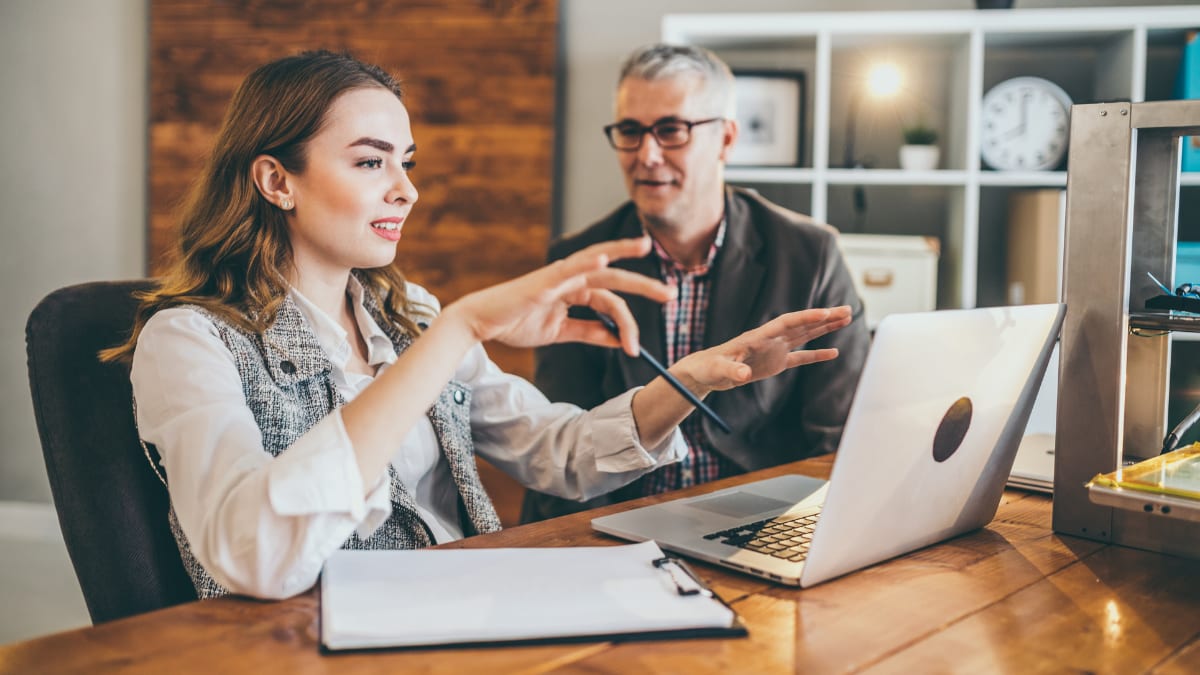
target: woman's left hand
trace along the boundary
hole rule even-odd
[[[639,295],[662,303],[674,297],[676,290],[656,279],[609,266],[611,261],[645,256],[650,250],[650,238],[644,236],[639,238],[615,240],[592,245],[568,257],[510,281],[469,294],[446,308],[442,315],[455,314],[464,320],[476,340],[497,340],[516,347],[534,347],[557,342],[581,342],[608,347],[622,347],[629,356],[638,354],[638,327],[626,303],[616,292]],[[569,318],[568,309],[573,306],[585,306],[611,317],[619,328],[619,339],[611,334],[599,321]]]
[[[694,392],[702,396],[712,391],[726,390],[775,375],[789,368],[833,359],[837,357],[839,350],[831,348],[810,350],[798,349],[811,341],[848,325],[853,318],[848,305],[833,308],[803,310],[782,315],[723,344],[688,355],[672,366],[670,370]]]

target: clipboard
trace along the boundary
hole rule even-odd
[[[620,546],[552,548],[432,549],[397,551],[338,550],[327,561],[321,577],[320,650],[326,654],[381,649],[408,649],[745,636],[749,634],[734,610],[703,583],[681,559],[665,556],[654,541]]]

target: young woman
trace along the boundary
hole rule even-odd
[[[693,408],[661,379],[588,411],[548,401],[526,381],[498,371],[479,343],[489,339],[523,347],[576,340],[637,353],[637,328],[618,291],[665,302],[674,292],[659,281],[606,266],[612,260],[648,254],[649,238],[608,242],[506,283],[467,295],[441,311],[435,298],[391,267],[404,225],[419,195],[410,178],[416,146],[399,86],[386,72],[345,55],[313,51],[261,66],[239,87],[220,131],[210,160],[183,211],[178,260],[155,291],[145,294],[130,341],[103,354],[104,358],[130,360],[139,434],[159,452],[171,499],[170,523],[200,598],[232,592],[267,598],[289,597],[312,586],[326,558],[337,548],[413,548],[500,529],[497,516],[474,468],[476,451],[529,487],[578,500],[611,490],[687,452],[675,427]],[[794,351],[806,342],[849,323],[847,307],[789,313],[724,345],[691,355],[671,369],[698,396],[767,377],[789,367],[834,358],[837,350]],[[578,304],[611,315],[620,328],[617,340],[599,322],[568,319],[567,308]]]

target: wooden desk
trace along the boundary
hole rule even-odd
[[[702,564],[694,566],[739,612],[750,631],[750,638],[413,651],[321,656],[317,648],[318,600],[313,592],[280,603],[227,598],[191,603],[119,621],[0,647],[0,672],[96,672],[110,670],[153,673],[270,672],[290,673],[431,672],[517,672],[584,671],[590,673],[671,672],[820,673],[865,670],[880,672],[1029,672],[1200,673],[1200,562],[1053,535],[1050,529],[1051,504],[1047,497],[1008,491],[996,519],[988,528],[807,590],[790,589]],[[591,531],[588,520],[597,514],[629,507],[621,505],[451,544],[463,547],[603,545],[619,542]],[[827,477],[832,462],[820,458],[692,489],[696,493],[786,471]]]

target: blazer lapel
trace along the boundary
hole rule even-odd
[[[716,260],[712,296],[706,324],[705,347],[720,345],[754,326],[746,325],[759,302],[766,269],[757,256],[763,243],[750,220],[749,211],[744,202],[727,188],[726,201],[727,228],[724,242]]]

